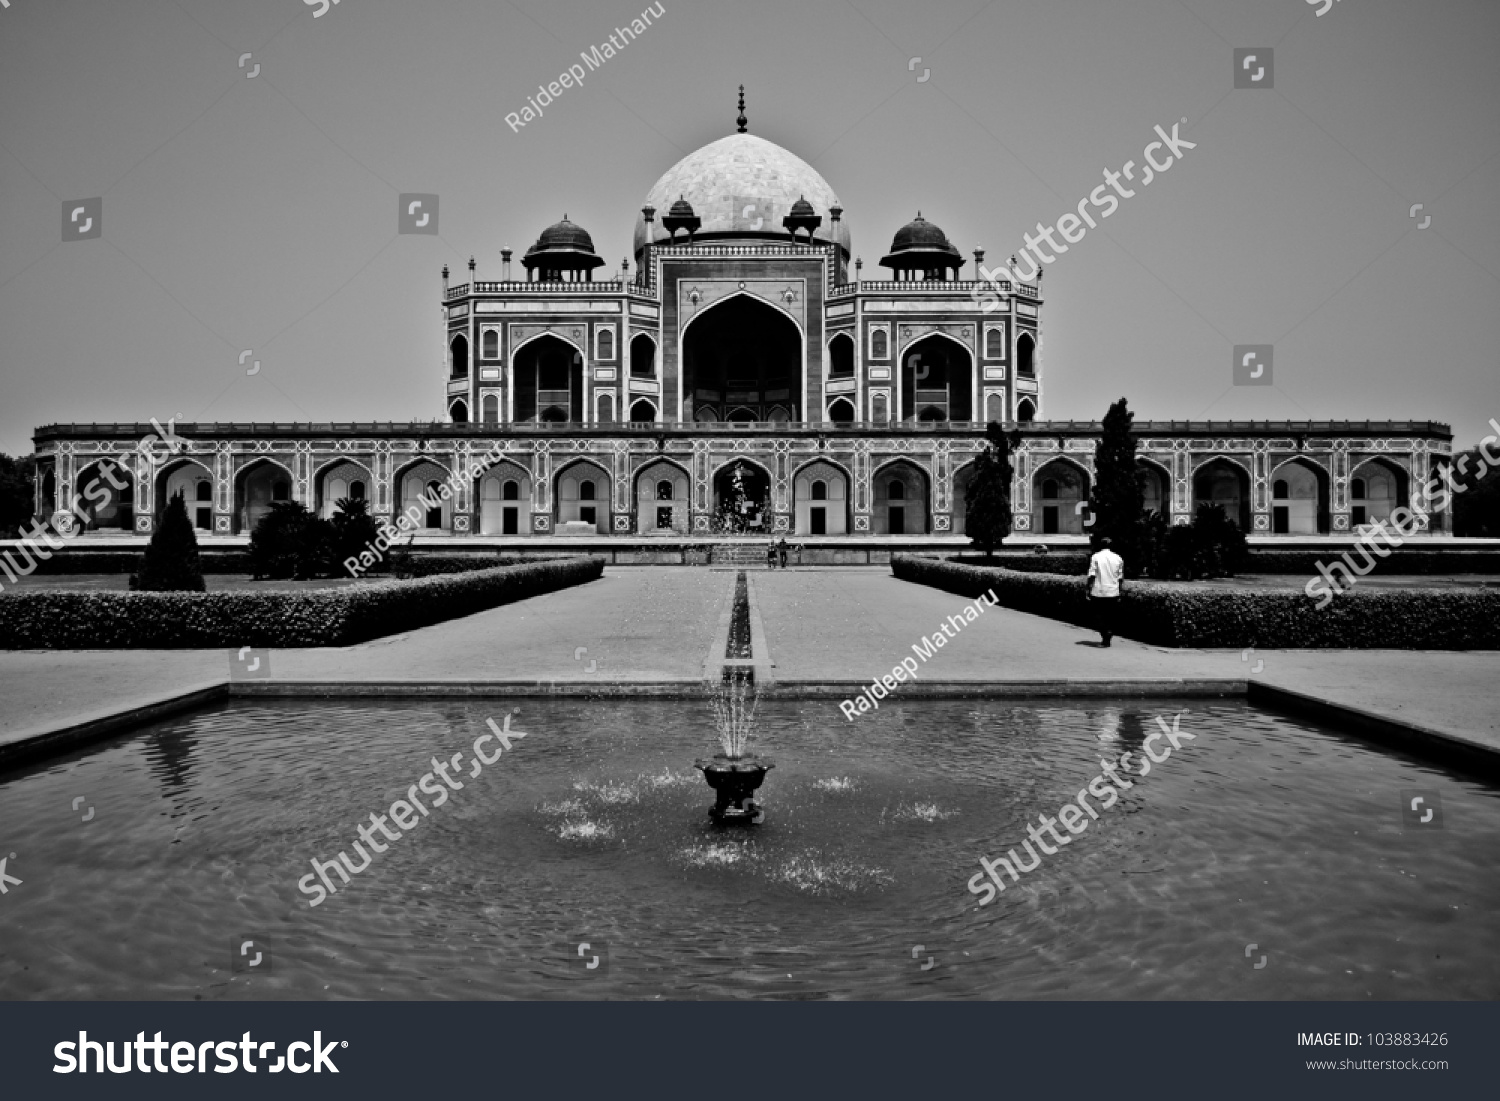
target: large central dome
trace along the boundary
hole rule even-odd
[[[799,198],[805,198],[823,222],[813,235],[818,241],[838,243],[848,255],[850,237],[846,221],[833,222],[830,209],[841,205],[835,193],[819,173],[799,157],[772,142],[747,133],[736,133],[713,142],[684,157],[663,175],[651,189],[644,204],[657,210],[652,239],[654,243],[670,238],[660,219],[680,197],[687,200],[702,223],[695,236],[700,240],[727,237],[776,237],[786,241],[788,234],[781,224]],[[637,214],[633,249],[639,255],[645,240],[645,219]]]

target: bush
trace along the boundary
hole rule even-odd
[[[1336,597],[1326,608],[1300,590],[1270,592],[1149,582],[1127,584],[1118,618],[1122,636],[1157,645],[1192,647],[1477,649],[1500,649],[1500,590],[1483,589],[1407,590],[1359,590]],[[897,553],[891,557],[895,577],[973,598],[990,590],[1004,607],[1092,628],[1093,616],[1080,577],[1030,574]]]
[[[147,592],[205,592],[205,585],[199,559],[195,532],[188,518],[182,495],[178,493],[171,498],[164,512],[162,523],[153,534],[144,556],[140,572],[130,576],[129,589]]]
[[[522,599],[600,578],[604,559],[574,557],[408,581],[379,581],[301,593],[274,592],[152,593],[24,591],[0,594],[0,649],[200,648],[345,646],[471,614]]]
[[[361,576],[350,572],[344,565],[351,558],[357,559],[367,550],[372,550],[376,557],[374,564],[361,570],[361,574],[385,572],[389,567],[388,560],[375,545],[380,529],[369,513],[369,500],[345,497],[337,500],[336,505],[338,510],[332,518],[329,536],[330,552],[329,572],[334,575]]]
[[[249,554],[253,579],[304,579],[328,575],[332,543],[331,525],[315,516],[299,501],[272,502],[268,512],[261,517],[251,534]]]

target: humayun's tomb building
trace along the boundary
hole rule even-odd
[[[513,274],[511,250],[503,250],[500,280],[455,283],[443,272],[445,422],[176,424],[176,452],[159,445],[152,463],[138,449],[151,424],[54,424],[36,430],[38,514],[68,525],[67,504],[107,468],[123,487],[92,513],[89,529],[146,537],[177,492],[204,534],[245,538],[272,501],[293,499],[326,516],[343,496],[367,497],[376,516],[393,518],[492,448],[504,454],[438,507],[421,507],[423,536],[490,545],[563,535],[627,542],[705,537],[736,466],[750,497],[769,503],[750,530],[809,537],[815,545],[849,548],[870,537],[917,544],[963,534],[966,481],[988,420],[1016,426],[1021,436],[1012,495],[1018,536],[1082,534],[1098,423],[1046,421],[1042,283],[999,283],[1000,307],[974,293],[992,284],[961,278],[965,260],[937,225],[918,216],[893,234],[884,279],[863,280],[846,214],[831,186],[797,155],[745,131],[742,100],[739,130],[688,155],[659,178],[635,219],[634,265],[603,279],[590,234],[566,218],[542,231]],[[1452,450],[1448,426],[1429,422],[1136,422],[1147,503],[1185,524],[1201,501],[1219,503],[1253,536],[1347,534],[1419,496],[1432,468]],[[1100,411],[1119,393],[1098,394]],[[1450,522],[1438,511],[1434,535]]]

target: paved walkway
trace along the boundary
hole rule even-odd
[[[734,572],[676,567],[609,568],[600,581],[355,647],[272,651],[271,668],[276,680],[359,683],[549,680],[585,683],[699,680],[734,582]],[[1500,748],[1500,722],[1492,702],[1500,673],[1500,651],[1256,651],[1247,662],[1238,651],[1171,650],[1118,639],[1110,649],[1096,647],[1097,635],[1051,620],[993,607],[920,667],[923,678],[981,683],[1068,680],[1135,682],[1180,678],[1240,680],[1246,677]],[[867,682],[912,653],[911,647],[967,602],[960,597],[895,579],[885,569],[816,569],[750,573],[756,603],[778,683]],[[228,679],[229,654],[215,651],[0,651],[0,745]]]

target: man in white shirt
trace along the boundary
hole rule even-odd
[[[1121,598],[1124,569],[1123,559],[1111,549],[1111,539],[1106,536],[1099,540],[1100,549],[1091,557],[1086,583],[1090,604],[1095,609],[1095,619],[1105,647],[1110,647],[1112,637],[1117,631],[1117,619]]]

